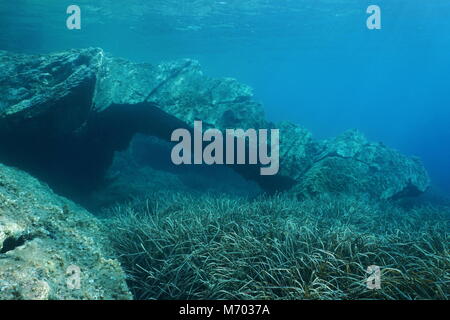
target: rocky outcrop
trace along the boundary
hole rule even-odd
[[[114,257],[102,226],[92,215],[70,201],[55,195],[49,188],[27,174],[15,169],[0,165],[0,299],[131,299],[125,280],[125,275],[119,263]],[[80,283],[75,277],[79,275]]]
[[[250,87],[240,84],[236,80],[228,78],[222,79],[214,79],[204,76],[197,61],[189,60],[184,60],[166,63],[155,66],[148,64],[142,64],[134,63],[121,59],[106,57],[98,74],[98,81],[94,101],[94,112],[106,111],[112,104],[133,104],[147,102],[155,104],[164,112],[175,117],[187,124],[192,124],[194,120],[202,120],[205,126],[223,129],[236,127],[249,128],[258,128],[266,125],[262,106],[252,100],[253,95]]]
[[[34,56],[11,54],[0,51],[0,66],[2,70],[0,77],[0,116],[2,120],[1,132],[14,129],[14,127],[20,125],[22,134],[26,135],[29,131],[37,129],[51,133],[56,136],[64,134],[69,134],[80,127],[89,115],[92,98],[96,82],[96,75],[101,64],[103,55],[102,51],[94,49],[74,50],[58,54],[42,56]]]
[[[100,49],[85,49],[44,56],[25,56],[0,52],[0,67],[6,71],[0,78],[0,161],[16,165],[36,173],[43,179],[73,195],[78,191],[89,191],[100,183],[112,161],[115,150],[125,150],[134,134],[141,133],[168,140],[175,128],[190,128],[194,120],[202,120],[205,128],[280,128],[281,140],[280,151],[281,169],[277,176],[260,176],[257,166],[233,166],[240,175],[257,182],[266,191],[291,190],[302,196],[326,192],[343,192],[362,193],[381,198],[394,198],[423,192],[428,187],[429,179],[425,170],[420,163],[380,144],[369,143],[360,133],[349,132],[331,141],[315,141],[307,130],[289,123],[274,124],[265,121],[262,106],[253,99],[251,89],[233,79],[213,79],[203,75],[197,61],[184,60],[156,65],[140,64],[108,56]]]
[[[286,173],[296,178],[296,182],[291,191],[301,196],[313,195],[330,192],[334,193],[363,194],[382,199],[395,199],[408,196],[416,196],[426,191],[430,183],[428,175],[419,159],[407,157],[396,151],[387,147],[381,143],[371,143],[360,133],[354,130],[348,131],[332,140],[324,141],[314,141],[306,130],[301,129],[294,125],[283,125],[285,142],[281,144],[282,154],[281,158],[283,170],[291,170]]]

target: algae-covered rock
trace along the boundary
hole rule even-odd
[[[155,104],[162,110],[189,125],[193,124],[194,120],[202,120],[206,126],[222,129],[238,127],[239,128],[258,128],[265,126],[264,113],[261,105],[252,100],[253,94],[251,88],[238,82],[232,78],[213,79],[203,75],[200,65],[197,61],[187,59],[178,61],[162,63],[157,65],[130,62],[126,60],[106,56],[99,71],[93,109],[97,112],[107,109],[113,104],[133,104],[145,102],[150,102]]]
[[[23,172],[0,164],[0,299],[131,299],[125,280],[125,275],[119,263],[114,257],[99,221],[86,211],[70,201],[56,195],[47,187],[34,178]],[[80,279],[79,286],[77,278],[78,274]]]
[[[313,165],[315,155],[319,146],[317,142],[313,138],[311,133],[306,129],[294,124],[287,122],[282,122],[275,126],[280,130],[280,145],[279,149],[280,163],[280,170],[279,174],[290,177],[294,180],[297,181],[301,179],[306,171]]]
[[[0,131],[8,131],[10,126],[21,125],[25,135],[28,130],[36,130],[51,131],[55,134],[69,133],[80,126],[86,119],[90,111],[90,107],[94,90],[98,68],[102,64],[103,52],[99,49],[82,49],[47,55],[31,55],[11,54],[0,50],[0,67],[2,71],[0,75],[0,114],[1,124]]]
[[[0,52],[0,67],[5,71],[0,77],[0,162],[19,166],[34,173],[47,182],[73,196],[78,192],[88,192],[100,186],[116,151],[125,150],[136,132],[169,140],[172,132],[178,128],[191,128],[194,120],[202,120],[205,129],[211,127],[221,129],[280,128],[280,172],[275,176],[260,176],[258,165],[232,166],[243,177],[256,181],[264,190],[271,192],[291,189],[300,195],[334,192],[362,193],[385,199],[413,195],[425,191],[429,184],[429,179],[422,164],[378,143],[370,143],[359,133],[349,132],[329,141],[314,141],[310,132],[296,125],[285,123],[275,125],[265,120],[262,106],[253,99],[251,88],[232,79],[213,79],[203,75],[199,63],[192,60],[183,60],[156,65],[136,63],[106,55],[101,49],[82,49],[48,55],[30,56]]]
[[[291,143],[295,145],[285,153],[281,161],[291,161],[289,168],[300,162],[306,164],[295,171],[303,173],[296,177],[296,183],[291,191],[301,195],[313,195],[330,192],[334,193],[365,194],[380,199],[393,199],[408,196],[416,196],[426,191],[430,183],[429,176],[419,159],[408,157],[379,143],[370,143],[359,131],[348,131],[332,140],[314,142],[306,135],[304,130],[296,129],[294,134],[290,133]],[[311,152],[301,152],[307,149]],[[303,155],[299,160],[299,154]]]
[[[20,55],[0,51],[0,67],[8,71],[0,80],[3,95],[0,99],[0,162],[20,167],[32,172],[62,192],[73,195],[79,192],[89,192],[100,185],[116,151],[125,150],[134,134],[139,133],[156,136],[168,140],[173,130],[192,126],[194,120],[203,120],[205,127],[227,128],[231,126],[241,128],[265,127],[262,106],[252,100],[251,89],[233,79],[212,79],[203,75],[197,62],[190,60],[184,60],[156,65],[134,63],[106,55],[101,49],[82,49],[47,55]]]

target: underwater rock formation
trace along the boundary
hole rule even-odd
[[[27,174],[18,170],[0,164],[0,299],[132,299],[125,281],[125,275],[118,261],[113,257],[113,253],[103,231],[103,226],[88,212],[71,202],[54,194],[49,188]],[[72,278],[71,270],[77,273],[79,268],[80,282]]]
[[[307,130],[289,123],[274,124],[265,120],[262,106],[253,100],[251,88],[231,79],[213,79],[203,75],[198,63],[190,59],[154,65],[136,63],[108,56],[100,49],[91,48],[41,56],[29,56],[0,52],[0,69],[5,70],[0,77],[0,162],[14,165],[31,171],[47,182],[73,195],[77,191],[89,191],[101,183],[116,151],[126,149],[135,133],[141,133],[169,140],[173,129],[190,127],[194,120],[201,120],[206,128],[255,128],[280,128],[280,173],[275,176],[259,176],[259,168],[249,165],[236,165],[232,168],[243,176],[258,183],[265,190],[271,192],[290,189],[300,195],[312,195],[324,192],[340,192],[363,193],[385,199],[412,195],[425,191],[429,184],[428,174],[420,163],[382,145],[370,143],[357,132],[349,132],[331,141],[315,141]]]
[[[186,60],[164,63],[157,66],[146,64],[133,63],[126,60],[109,57],[105,57],[98,74],[98,81],[94,101],[94,111],[99,112],[107,109],[114,104],[133,104],[147,102],[155,104],[164,112],[175,117],[187,124],[191,124],[196,120],[202,120],[205,126],[222,129],[238,127],[247,128],[259,128],[266,125],[263,110],[260,104],[253,101],[251,88],[229,78],[221,79],[214,79],[204,76],[198,62],[191,60]]]
[[[351,130],[331,140],[321,141],[314,141],[306,130],[300,129],[294,125],[284,126],[286,132],[292,132],[285,135],[286,143],[281,142],[281,149],[285,151],[280,154],[283,170],[292,170],[287,173],[296,178],[296,184],[290,191],[302,196],[328,193],[364,194],[380,199],[394,199],[405,197],[417,196],[426,191],[430,183],[429,176],[419,159],[407,157],[396,151],[385,146],[381,143],[370,143],[359,131]]]

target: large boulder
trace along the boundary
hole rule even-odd
[[[106,55],[101,49],[90,48],[48,55],[28,56],[0,52],[0,67],[5,71],[0,78],[0,162],[17,165],[33,172],[63,192],[65,187],[72,197],[79,191],[89,191],[101,183],[116,151],[125,150],[136,132],[169,140],[174,129],[185,128],[192,130],[193,120],[202,120],[205,128],[280,128],[280,152],[281,168],[277,176],[260,176],[258,166],[232,166],[239,174],[258,183],[267,192],[291,190],[301,195],[312,195],[325,192],[341,192],[362,193],[381,198],[394,198],[423,192],[430,185],[427,173],[420,163],[380,144],[369,143],[361,134],[351,132],[329,141],[315,141],[307,130],[289,123],[274,124],[265,120],[262,106],[254,101],[251,88],[232,79],[214,79],[204,76],[197,61],[183,60],[155,65],[136,63]]]
[[[430,183],[428,174],[419,159],[414,157],[408,157],[380,143],[371,143],[360,133],[355,130],[351,130],[333,139],[324,141],[313,141],[307,131],[294,125],[283,125],[281,131],[284,127],[286,143],[281,143],[282,154],[281,158],[283,170],[291,170],[290,175],[296,178],[296,182],[291,191],[301,196],[313,195],[330,192],[335,193],[360,194],[382,199],[395,199],[408,196],[416,196],[426,191]]]
[[[132,299],[126,284],[125,275],[118,261],[115,259],[101,223],[89,213],[69,200],[55,195],[48,187],[24,172],[0,164],[0,299]],[[79,274],[80,283],[76,278]]]
[[[96,49],[85,49],[83,50],[73,50],[56,54],[35,56],[16,54],[0,51],[0,102],[1,133],[13,129],[17,125],[22,126],[21,131],[24,136],[33,130],[40,130],[57,135],[68,134],[80,127],[89,115],[92,102],[92,96],[96,86],[96,75],[102,63],[103,51]]]

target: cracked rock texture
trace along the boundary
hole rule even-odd
[[[105,110],[113,104],[133,104],[145,102],[155,103],[161,110],[192,126],[193,120],[202,120],[206,126],[222,129],[238,127],[247,128],[259,128],[266,125],[262,105],[252,100],[253,94],[251,88],[230,78],[218,79],[213,79],[203,75],[200,65],[197,61],[187,59],[155,65],[134,63],[126,60],[110,57],[105,57],[98,74],[98,79],[94,101],[94,111],[99,112]]]
[[[334,139],[323,141],[314,140],[310,132],[296,125],[287,123],[274,124],[265,120],[262,106],[253,99],[252,89],[230,78],[214,79],[204,76],[197,61],[183,60],[155,65],[136,63],[110,56],[99,49],[92,48],[38,56],[26,56],[0,52],[0,66],[4,71],[0,77],[0,162],[12,164],[31,171],[49,183],[64,189],[69,182],[73,184],[69,194],[74,194],[74,189],[85,191],[99,185],[112,161],[115,151],[125,150],[136,132],[168,140],[173,129],[192,126],[193,120],[202,120],[205,128],[280,128],[280,156],[281,166],[278,176],[260,176],[258,166],[233,166],[239,174],[258,183],[263,189],[270,192],[290,190],[302,197],[327,192],[364,194],[383,199],[417,195],[429,187],[428,175],[421,163],[381,144],[368,142],[359,132],[349,131]]]
[[[357,184],[352,184],[365,192],[372,195],[378,196],[383,199],[396,198],[404,196],[414,196],[419,194],[427,189],[429,185],[429,177],[421,162],[418,158],[405,156],[397,151],[387,147],[381,143],[375,143],[367,141],[365,137],[359,132],[353,130],[345,133],[330,141],[326,145],[326,151],[321,156],[321,160],[328,158],[330,164],[338,158],[340,158],[345,162],[344,166],[339,166],[336,161],[337,171],[345,171],[347,166],[347,172],[354,168],[355,175],[349,172],[348,177],[359,180]],[[330,166],[325,165],[328,169],[334,165]]]
[[[335,193],[357,194],[366,195],[380,199],[395,199],[408,196],[416,196],[426,191],[430,183],[428,174],[419,159],[412,157],[408,157],[380,143],[369,142],[361,133],[355,130],[350,130],[331,140],[317,141],[313,140],[310,133],[306,130],[291,124],[282,124],[280,128],[283,140],[280,144],[280,154],[282,173],[289,169],[287,174],[295,178],[296,182],[290,191],[302,196],[315,195],[328,192]]]
[[[26,173],[0,164],[0,299],[132,299],[125,281],[125,275],[119,263],[114,257],[100,224],[95,217],[70,201],[55,195],[48,187]],[[78,289],[71,272],[72,265],[80,269],[80,285]]]

